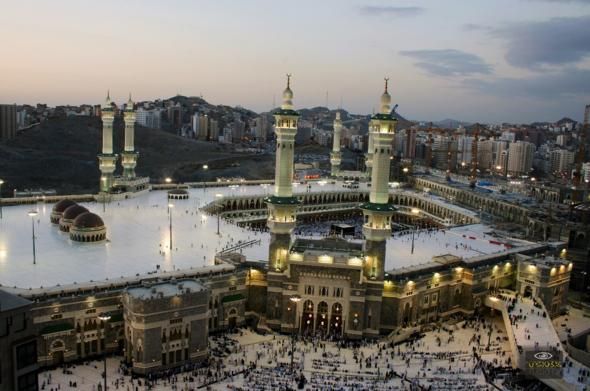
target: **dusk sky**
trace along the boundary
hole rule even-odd
[[[0,103],[97,104],[103,101],[108,88],[114,101],[123,102],[131,91],[135,100],[148,100],[176,95],[201,95],[212,104],[240,105],[255,111],[269,111],[275,95],[278,105],[287,72],[292,73],[296,108],[325,105],[327,90],[329,108],[338,108],[341,98],[343,108],[355,113],[370,113],[377,107],[385,76],[390,76],[390,92],[400,114],[412,120],[459,119],[469,121],[502,122],[556,121],[565,115],[581,121],[585,104],[590,103],[590,0],[520,0],[324,1],[320,0],[266,1],[107,1],[4,1],[0,15],[1,56],[0,61]]]

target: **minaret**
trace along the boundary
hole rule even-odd
[[[363,277],[367,285],[365,314],[373,314],[365,319],[364,327],[367,334],[379,334],[381,301],[383,286],[385,254],[386,250],[386,241],[391,235],[391,218],[395,208],[389,201],[389,194],[388,187],[390,168],[390,159],[396,123],[397,121],[390,111],[391,98],[387,91],[389,78],[385,78],[385,91],[381,98],[381,109],[379,113],[372,116],[369,127],[373,141],[373,154],[371,176],[371,187],[369,202],[362,204],[361,208],[364,216],[364,223],[362,228],[365,239]]]
[[[291,75],[287,75],[287,87],[283,93],[283,102],[280,109],[275,114],[276,155],[274,195],[265,199],[269,210],[267,225],[270,229],[271,237],[269,260],[269,270],[282,271],[285,267],[286,256],[290,242],[290,235],[296,223],[295,212],[299,203],[292,190],[294,163],[294,144],[299,114],[293,110],[292,98],[293,94],[290,88],[290,79]]]
[[[102,132],[102,153],[98,155],[99,163],[99,168],[101,172],[100,187],[100,192],[108,193],[112,187],[113,181],[113,174],[116,168],[117,155],[113,154],[113,131],[114,113],[110,97],[110,93],[107,93],[106,99],[101,110],[101,116],[103,125]]]
[[[293,93],[290,87],[291,74],[287,74],[287,86],[283,93],[283,102],[279,110],[274,114],[275,120],[276,148],[275,182],[274,195],[264,199],[268,206],[268,216],[267,225],[270,231],[270,237],[268,266],[267,323],[273,329],[280,328],[282,297],[280,290],[284,281],[291,238],[291,233],[296,224],[296,209],[299,203],[298,199],[293,196],[292,186],[294,170],[294,146],[299,114],[293,108]]]
[[[123,177],[130,179],[135,178],[135,168],[137,164],[138,153],[135,151],[134,144],[134,137],[136,117],[134,109],[134,103],[131,98],[131,93],[124,112],[125,132],[125,140],[124,151],[122,154]]]
[[[339,175],[340,170],[341,158],[340,146],[342,125],[341,116],[339,111],[336,112],[336,117],[333,124],[334,131],[333,136],[333,147],[332,151],[330,155],[331,171],[331,176],[335,177]]]

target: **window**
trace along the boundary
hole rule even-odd
[[[310,285],[306,285],[305,288],[305,294],[309,295],[313,295],[314,293],[314,286]]]
[[[21,345],[16,348],[16,359],[17,369],[19,370],[31,365],[35,364],[37,361],[37,349],[36,351],[37,344],[36,340]]]
[[[434,304],[437,302],[438,297],[438,293],[434,293],[431,298],[431,303]]]
[[[17,391],[38,391],[38,385],[37,372],[32,373],[28,373],[24,375],[18,377],[17,384]]]
[[[424,296],[424,304],[428,304],[429,302],[429,296]]]

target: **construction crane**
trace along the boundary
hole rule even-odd
[[[471,158],[471,165],[470,186],[472,189],[475,188],[477,179],[478,151],[478,146],[480,126],[479,123],[475,123],[475,128],[474,139],[472,143]]]

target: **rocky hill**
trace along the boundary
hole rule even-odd
[[[62,119],[52,119],[44,122],[40,125],[23,132],[13,139],[0,144],[0,176],[5,182],[1,190],[5,196],[11,194],[12,189],[34,188],[55,189],[60,193],[80,193],[96,191],[100,175],[97,157],[101,142],[101,120],[95,117],[70,117]],[[164,131],[136,126],[136,148],[140,154],[137,169],[138,175],[149,176],[154,180],[159,181],[168,176],[181,181],[195,180],[228,175],[225,171],[236,166],[236,162],[262,157],[236,153],[230,148],[217,144],[187,139]],[[119,118],[114,125],[115,151],[121,151],[123,142],[123,122]],[[257,170],[251,170],[251,177],[271,177],[264,164],[260,164]],[[203,171],[202,167],[206,162],[212,170]]]

